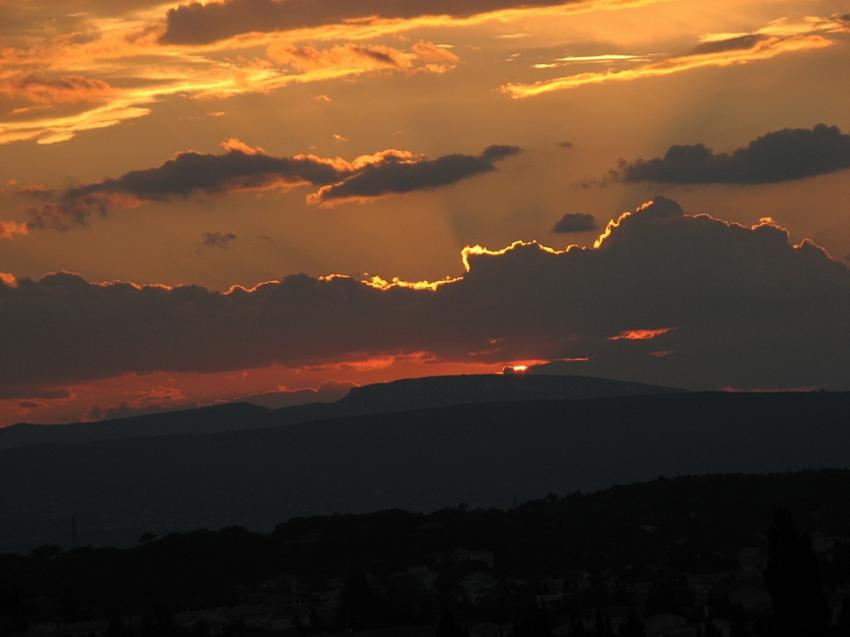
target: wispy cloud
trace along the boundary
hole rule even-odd
[[[113,126],[125,121],[146,116],[157,102],[178,95],[201,99],[221,99],[240,94],[268,92],[294,84],[333,80],[380,72],[415,73],[445,73],[460,61],[455,54],[430,42],[417,42],[408,49],[368,44],[347,44],[321,48],[277,42],[256,50],[234,52],[235,60],[220,54],[186,51],[179,47],[159,47],[151,33],[131,42],[123,40],[109,42],[115,37],[105,34],[95,42],[54,44],[43,50],[6,52],[7,60],[0,51],[0,65],[13,69],[0,77],[0,95],[6,95],[16,108],[0,116],[0,143],[30,140],[45,144],[67,141],[80,132]],[[35,76],[29,69],[36,67],[48,69]]]
[[[359,0],[355,2],[332,0],[228,0],[220,2],[194,3],[177,7],[168,11],[165,31],[161,38],[163,42],[196,45],[207,44],[248,34],[277,32],[287,33],[334,27],[372,35],[391,33],[426,27],[463,26],[496,20],[505,21],[513,18],[550,13],[558,14],[617,9],[654,3],[659,0],[470,0],[462,2],[451,0],[408,0],[389,2],[382,0]]]
[[[825,48],[834,45],[836,34],[850,31],[850,23],[840,16],[829,18],[807,18],[801,21],[778,20],[755,32],[744,34],[719,34],[704,36],[694,48],[687,52],[657,61],[645,62],[645,58],[627,56],[623,58],[605,54],[585,57],[584,62],[592,62],[595,56],[602,62],[619,62],[640,61],[645,63],[623,69],[608,68],[604,71],[585,72],[528,83],[510,83],[503,86],[501,91],[515,99],[522,99],[575,88],[612,82],[620,82],[668,76],[702,68],[734,66],[773,58],[781,55]],[[583,61],[581,57],[560,59],[575,62]]]
[[[0,16],[1,24],[8,13],[14,23],[5,29],[0,23],[0,35],[10,31],[9,45],[0,49],[0,96],[7,98],[0,108],[0,144],[30,140],[45,144],[67,141],[81,132],[105,128],[149,115],[157,103],[177,96],[195,99],[222,99],[246,93],[266,93],[298,83],[326,81],[379,73],[445,73],[459,62],[458,56],[446,47],[425,40],[400,49],[397,42],[409,39],[405,32],[430,27],[463,27],[495,20],[503,22],[529,15],[558,14],[619,9],[658,2],[654,0],[480,0],[471,3],[441,2],[352,2],[300,0],[231,0],[224,2],[188,3],[175,8],[175,3],[137,0],[128,7],[98,0],[71,0],[62,3],[26,2]]]
[[[649,56],[625,54],[596,54],[598,55],[574,56],[567,56],[556,58],[550,62],[538,63],[533,65],[533,68],[542,69],[546,69],[557,68],[562,66],[588,64],[604,64],[625,63],[646,62],[650,60]]]

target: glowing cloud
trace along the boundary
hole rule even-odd
[[[45,144],[67,141],[79,133],[114,126],[123,122],[148,115],[155,104],[176,96],[198,99],[221,99],[248,93],[266,93],[295,84],[342,79],[374,72],[444,73],[460,62],[456,55],[429,42],[417,42],[408,50],[370,44],[343,44],[324,49],[309,45],[275,41],[256,43],[232,45],[234,61],[214,50],[187,50],[183,47],[158,46],[154,34],[143,28],[144,15],[134,21],[129,18],[118,22],[92,20],[92,38],[61,36],[29,48],[0,50],[0,95],[12,99],[13,110],[0,114],[0,144],[30,140]]]
[[[705,39],[691,51],[681,55],[624,69],[581,73],[529,83],[511,83],[503,86],[502,91],[513,99],[522,99],[543,95],[548,93],[611,82],[620,82],[667,76],[697,69],[714,67],[719,68],[739,65],[761,60],[766,60],[785,54],[825,48],[834,45],[834,35],[850,31],[850,27],[845,20],[838,18],[809,18],[802,22],[778,21],[754,33]]]
[[[382,197],[450,185],[476,175],[494,171],[496,162],[521,153],[521,148],[510,146],[491,146],[477,156],[459,154],[447,155],[433,160],[421,159],[404,159],[374,163],[341,181],[321,188],[307,199],[311,204],[329,205],[354,202],[360,203]]]
[[[666,327],[668,328],[648,329],[637,329],[625,330],[614,336],[609,337],[609,341],[639,341],[652,340],[665,335],[671,332],[674,328]]]
[[[13,221],[0,221],[0,240],[10,240],[17,236],[23,236],[29,234],[29,229],[27,224]]]
[[[15,99],[21,99],[33,104],[44,105],[73,104],[83,102],[100,102],[107,98],[112,92],[112,87],[105,81],[77,76],[70,76],[51,79],[43,79],[31,74],[16,74],[5,78],[0,77],[0,94]]]

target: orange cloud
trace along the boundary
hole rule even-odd
[[[364,284],[379,290],[387,291],[396,288],[402,288],[422,291],[426,290],[433,291],[437,291],[441,286],[453,283],[458,281],[459,277],[448,277],[443,280],[437,281],[405,281],[396,276],[390,281],[376,275],[362,280]]]
[[[166,3],[136,10],[110,11],[107,16],[86,5],[87,12],[70,15],[67,3],[40,3],[32,9],[31,28],[21,32],[9,46],[0,49],[0,82],[5,81],[5,89],[37,107],[0,114],[0,144],[30,140],[43,144],[64,142],[83,132],[106,128],[149,115],[155,104],[178,96],[193,99],[221,99],[249,93],[268,93],[294,84],[343,79],[377,71],[443,73],[458,65],[458,56],[447,46],[422,40],[406,50],[366,41],[399,36],[409,30],[468,27],[491,21],[504,22],[539,15],[563,16],[582,12],[615,10],[654,3],[662,0],[538,0],[530,4],[498,0],[473,7],[448,3],[439,12],[428,2],[418,8],[401,2],[399,16],[378,15],[389,5],[379,2],[375,11],[359,3],[343,3],[344,16],[329,15],[312,22],[308,19],[294,28],[279,28],[261,19],[259,29],[240,30],[238,23],[224,22],[231,36],[191,44],[170,42],[162,10],[170,6],[175,9],[168,16],[186,11],[216,11],[220,3],[191,3],[179,7]],[[314,13],[315,3],[309,3],[301,17]],[[257,7],[257,2],[242,3],[249,13]],[[85,33],[79,32],[81,15],[85,21]]]
[[[0,114],[0,144],[30,140],[45,144],[67,141],[79,133],[117,125],[128,120],[147,116],[154,104],[177,95],[198,99],[221,99],[247,93],[267,93],[293,84],[332,80],[379,70],[442,73],[457,63],[445,55],[435,64],[436,46],[422,43],[407,51],[376,45],[340,45],[323,50],[311,47],[270,41],[265,54],[234,52],[235,58],[220,59],[214,52],[188,51],[181,47],[158,47],[152,52],[150,39],[130,41],[119,31],[108,31],[91,41],[78,42],[63,37],[33,49],[0,51],[0,65],[15,69],[0,78],[0,93],[38,104],[41,108]],[[109,81],[113,75],[120,79],[114,86]],[[61,76],[49,69],[63,70]],[[101,79],[90,75],[105,74]]]
[[[394,366],[404,363],[411,363],[422,364],[435,362],[439,359],[431,353],[423,351],[406,354],[390,354],[325,363],[317,365],[309,365],[302,368],[306,372],[341,372],[345,371],[362,372],[371,372],[388,369]]]
[[[160,17],[155,13],[141,12],[118,19],[90,19],[91,37],[81,38],[75,33],[47,37],[29,47],[0,49],[0,76],[0,92],[39,106],[0,114],[0,144],[30,140],[45,144],[67,141],[79,133],[113,126],[148,115],[154,104],[175,96],[197,99],[221,99],[248,93],[267,93],[294,84],[340,79],[379,70],[443,73],[459,62],[455,55],[425,41],[406,51],[378,44],[339,44],[326,49],[278,38],[194,48],[157,44],[155,31],[145,30],[145,22]]]
[[[639,329],[625,330],[614,336],[609,337],[608,340],[613,341],[620,341],[624,340],[629,341],[639,341],[652,340],[671,332],[675,328],[667,327],[666,328],[648,329]]]
[[[386,69],[407,70],[414,68],[420,56],[415,47],[412,52],[405,52],[390,46],[348,43],[321,50],[313,46],[301,46],[290,43],[274,43],[268,47],[268,56],[278,64],[287,65],[301,73],[329,68],[345,69],[352,73]],[[455,57],[449,64],[455,63],[459,60]],[[433,50],[428,48],[429,53]]]
[[[718,68],[734,66],[772,58],[789,53],[802,52],[825,48],[833,45],[835,41],[831,36],[850,31],[846,22],[838,19],[822,18],[808,18],[802,22],[778,21],[758,31],[748,34],[722,34],[718,37],[708,36],[690,52],[655,62],[641,64],[632,68],[616,70],[610,68],[601,72],[589,72],[553,78],[532,83],[510,83],[503,86],[501,91],[514,99],[523,99],[584,86],[668,76],[697,69],[714,67]]]
[[[68,115],[58,113],[37,118],[0,121],[0,144],[33,140],[41,144],[50,144],[68,141],[81,132],[107,128],[129,120],[147,116],[151,110],[147,107],[153,100],[149,94],[137,100],[134,94],[125,97],[113,99],[104,104],[88,110]]]
[[[25,223],[20,223],[13,221],[0,221],[0,240],[10,240],[17,236],[23,236],[29,234],[29,226]]]
[[[32,74],[24,73],[5,78],[0,78],[0,94],[16,99],[22,99],[33,104],[44,105],[54,105],[71,104],[102,101],[111,95],[113,89],[107,82],[97,79],[92,79],[77,75],[48,79],[40,78]]]
[[[492,250],[477,244],[473,246],[468,245],[463,248],[461,252],[462,261],[466,272],[471,272],[470,257],[483,256],[497,257],[506,255],[516,250],[524,248],[535,248],[544,253],[555,255],[564,254],[574,249],[583,249],[578,246],[573,245],[569,246],[564,250],[559,250],[546,246],[535,241],[530,242],[519,240],[500,250]]]
[[[253,147],[238,138],[231,138],[221,143],[221,147],[228,152],[235,152],[247,155],[256,155],[266,153],[262,147]]]

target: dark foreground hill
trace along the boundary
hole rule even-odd
[[[0,429],[0,450],[36,444],[95,441],[134,437],[208,433],[254,429],[303,422],[367,414],[428,408],[470,403],[612,397],[672,393],[680,390],[644,384],[578,376],[495,375],[446,376],[403,380],[354,388],[343,398],[333,403],[312,403],[271,410],[249,403],[235,403],[175,412],[161,413],[96,422],[59,425],[40,425],[22,424]]]
[[[0,555],[0,622],[11,634],[53,626],[52,634],[157,635],[296,635],[306,633],[411,636],[466,634],[434,630],[439,616],[446,610],[474,636],[603,635],[746,635],[752,637],[846,635],[850,607],[844,595],[850,582],[850,471],[823,471],[766,475],[728,475],[663,479],[587,494],[553,495],[506,510],[449,508],[430,514],[395,511],[292,519],[266,535],[236,527],[147,538],[128,550],[85,548],[65,552],[45,546],[26,557]],[[803,630],[780,631],[793,621]],[[836,625],[834,632],[827,631],[830,611]],[[813,536],[799,536],[795,525]]]
[[[726,472],[764,472],[850,466],[850,393],[764,394],[715,394],[705,393],[576,400],[476,404],[345,418],[257,430],[190,436],[157,437],[24,447],[0,452],[0,550],[20,549],[46,543],[67,544],[71,538],[71,520],[75,517],[82,542],[132,544],[144,530],[158,532],[238,524],[261,530],[294,516],[398,508],[427,511],[462,502],[475,506],[505,506],[540,494],[596,489],[664,476]]]

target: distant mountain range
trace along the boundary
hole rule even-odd
[[[98,422],[60,425],[40,425],[20,424],[0,429],[0,450],[35,444],[108,440],[128,437],[197,434],[253,429],[341,417],[472,403],[609,397],[669,393],[679,390],[643,384],[577,376],[537,376],[517,374],[513,375],[474,375],[419,378],[353,388],[343,399],[330,403],[310,403],[273,410],[250,403],[235,403],[176,412],[151,414]]]
[[[263,531],[294,516],[402,508],[424,512],[464,502],[472,506],[506,506],[546,494],[592,490],[665,476],[739,472],[749,473],[850,466],[850,393],[750,394],[718,393],[683,393],[661,388],[643,388],[588,379],[557,379],[517,377],[463,377],[402,382],[358,390],[337,404],[271,411],[241,404],[97,425],[103,428],[200,431],[214,427],[242,428],[215,433],[177,434],[19,446],[0,451],[0,551],[26,549],[44,543],[69,544],[74,518],[81,543],[131,545],[144,531],[163,532],[237,524]],[[575,397],[549,400],[546,382]],[[496,387],[506,402],[485,398]],[[401,406],[421,407],[432,402],[441,406],[400,411]],[[489,400],[453,404],[459,397]],[[635,395],[606,395],[618,390]]]

